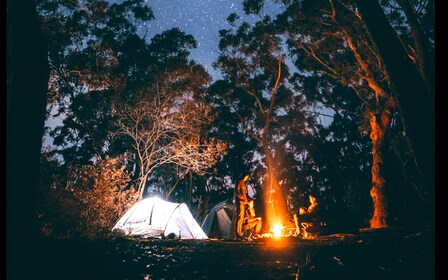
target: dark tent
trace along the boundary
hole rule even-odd
[[[209,238],[230,239],[234,239],[235,237],[236,211],[236,207],[230,199],[228,200],[222,201],[217,204],[209,211],[204,220],[201,227],[205,233]]]

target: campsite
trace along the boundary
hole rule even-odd
[[[405,228],[383,229],[362,228],[353,233],[341,233],[310,235],[291,234],[288,230],[277,236],[267,232],[258,239],[237,239],[235,233],[236,206],[229,200],[221,201],[209,210],[201,224],[194,218],[186,204],[169,202],[157,196],[144,199],[134,204],[115,224],[106,238],[90,240],[83,238],[75,238],[64,240],[56,240],[48,238],[39,239],[28,249],[30,253],[23,262],[27,267],[26,273],[33,275],[33,279],[144,279],[249,279],[265,280],[284,279],[299,280],[350,279],[355,280],[430,279],[435,276],[435,245],[432,231]],[[300,228],[296,233],[305,230]]]
[[[312,240],[293,238],[274,239],[268,238],[250,242],[228,241],[216,239],[202,240],[144,239],[127,239],[121,238],[97,241],[79,240],[66,240],[58,241],[47,239],[34,243],[29,249],[30,265],[21,272],[33,279],[65,279],[69,280],[130,279],[241,279],[272,280],[279,279],[292,280],[331,279],[360,280],[435,279],[433,241],[429,232],[394,231],[366,231],[356,235],[342,234],[324,237]]]
[[[195,219],[186,204],[170,202],[154,195],[141,200],[128,209],[103,238],[88,239],[80,236],[71,238],[57,239],[42,236],[31,239],[20,262],[25,268],[17,276],[24,279],[29,276],[33,279],[79,279],[92,280],[105,279],[109,280],[136,279],[242,279],[273,280],[277,279],[306,280],[323,280],[327,279],[350,280],[363,280],[430,279],[435,277],[435,247],[434,232],[419,228],[359,229],[354,233],[342,232],[330,234],[321,233],[317,235],[292,234],[288,230],[279,235],[264,233],[259,239],[236,239],[235,228],[236,206],[229,200],[221,201],[210,209],[202,222]]]
[[[433,0],[7,0],[7,92],[6,255],[8,280],[155,280],[196,279],[251,280],[431,280],[435,278],[436,228],[445,226],[437,220],[436,199],[444,185],[436,183],[436,120],[436,99],[440,88],[436,86],[436,8]]]

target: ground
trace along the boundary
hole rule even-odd
[[[276,239],[272,238],[264,238],[249,242],[214,240],[125,239],[117,238],[98,240],[61,240],[43,239],[31,245],[28,256],[24,256],[23,279],[75,279],[79,280],[96,279],[239,279],[289,279],[293,280],[326,279],[394,280],[435,279],[434,235],[427,231],[396,230],[364,230],[357,234],[335,234],[311,240],[292,237]]]

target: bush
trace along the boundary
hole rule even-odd
[[[66,185],[62,187],[61,182],[51,185],[56,186],[49,189],[43,203],[41,211],[38,215],[40,222],[41,233],[46,236],[50,236],[58,238],[66,238],[76,236],[82,236],[90,238],[103,237],[107,236],[117,220],[135,203],[138,196],[134,188],[130,187],[130,174],[125,169],[124,160],[121,156],[117,158],[109,158],[98,160],[96,164],[91,166],[83,166],[79,168],[71,167],[67,173]]]

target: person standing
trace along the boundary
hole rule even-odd
[[[239,179],[236,186],[235,194],[237,210],[237,223],[236,230],[237,238],[242,239],[243,231],[242,233],[243,224],[245,216],[245,207],[248,203],[246,182],[247,182],[250,176],[246,173],[240,178]]]

